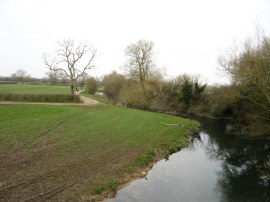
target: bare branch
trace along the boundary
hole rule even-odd
[[[125,53],[127,57],[128,55],[128,63],[127,70],[129,75],[134,78],[139,79],[141,83],[142,82],[147,79],[151,77],[152,72],[155,66],[153,60],[153,42],[149,41],[141,40],[134,44],[131,44],[126,48]]]
[[[55,71],[59,71],[65,74],[70,80],[72,93],[74,93],[74,86],[75,86],[78,79],[85,74],[87,70],[88,70],[95,66],[92,64],[94,60],[97,56],[97,51],[91,45],[90,47],[86,44],[82,43],[75,47],[75,44],[73,40],[63,40],[62,42],[58,42],[59,47],[56,52],[56,56],[53,60],[49,60],[49,56],[48,58],[45,54],[44,56],[44,61],[46,66],[51,70]],[[90,58],[86,64],[87,65],[82,65],[78,66],[78,61],[82,60],[85,57],[90,57]]]

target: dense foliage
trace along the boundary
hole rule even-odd
[[[233,116],[238,122],[242,129],[245,129],[246,132],[255,135],[270,135],[270,58],[270,37],[263,36],[255,43],[248,41],[245,43],[243,49],[238,52],[234,52],[228,56],[220,58],[220,63],[224,70],[230,77],[232,81],[231,85],[229,86],[230,92],[224,96],[225,100],[230,100],[226,105],[227,109],[229,107]]]
[[[105,95],[111,100],[115,103],[118,103],[137,108],[150,110],[157,111],[167,111],[190,112],[199,105],[200,105],[203,99],[203,92],[207,84],[202,84],[199,78],[186,75],[182,75],[170,81],[167,81],[161,77],[153,77],[150,79],[143,81],[138,80],[129,78],[115,72],[113,72],[110,74],[105,76],[103,80],[104,90]]]
[[[97,83],[95,78],[91,77],[86,80],[87,88],[87,92],[90,94],[95,94],[97,91]]]

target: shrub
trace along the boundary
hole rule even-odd
[[[116,103],[118,100],[120,92],[120,90],[123,86],[125,83],[125,78],[123,75],[119,74],[115,71],[105,76],[103,79],[104,92],[107,97],[111,100]]]
[[[121,89],[120,92],[119,99],[121,102],[133,107],[137,108],[142,109],[148,108],[149,104],[149,100],[144,89],[140,83],[136,81],[128,80],[125,84]]]
[[[91,77],[87,79],[87,92],[90,94],[95,94],[97,91],[97,83],[95,78]]]
[[[65,102],[63,103],[72,102],[78,103],[80,102],[80,98],[79,95],[60,94],[24,94],[6,93],[0,93],[0,101],[4,101],[31,102]]]

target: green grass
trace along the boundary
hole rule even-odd
[[[27,143],[30,143],[38,137],[54,128],[69,118],[69,124],[65,124],[58,128],[61,137],[58,141],[58,146],[62,145],[66,147],[71,147],[68,143],[72,141],[72,147],[84,148],[81,146],[87,146],[87,143],[97,138],[106,140],[108,144],[116,144],[120,147],[126,147],[135,146],[142,147],[143,145],[151,147],[156,147],[167,144],[174,144],[182,139],[185,142],[184,134],[185,130],[193,126],[194,122],[189,120],[163,114],[142,111],[134,109],[124,108],[113,106],[106,106],[98,108],[93,108],[89,109],[76,106],[45,106],[35,105],[26,106],[17,105],[15,106],[0,106],[1,111],[0,116],[0,138],[12,144],[11,139],[15,139],[23,140]],[[181,122],[184,126],[183,127],[171,126],[165,126],[159,122],[172,123],[177,123]],[[74,136],[75,132],[78,135]],[[77,117],[73,115],[78,114]]]
[[[11,93],[30,94],[70,94],[70,86],[62,86],[44,85],[40,85],[22,84],[1,84],[0,87],[0,93]]]
[[[117,189],[118,184],[117,182],[113,180],[110,180],[108,181],[102,185],[96,186],[93,188],[92,187],[91,194],[96,195],[100,194],[107,189],[108,190],[115,192]]]
[[[3,147],[7,146],[10,147],[19,141],[26,143],[30,143],[38,138],[54,129],[58,126],[63,123],[71,117],[80,113],[84,110],[80,107],[76,107],[62,106],[61,107],[55,106],[49,106],[15,105],[13,106],[0,106],[0,137],[1,143]]]
[[[106,185],[110,190],[115,191],[116,191],[118,185],[116,181],[112,180],[111,180],[107,182]]]
[[[12,184],[12,180],[19,181],[24,181],[32,176],[39,176],[51,170],[58,174],[50,179],[44,179],[38,182],[38,187],[42,192],[50,187],[58,187],[64,178],[66,183],[75,179],[79,181],[74,188],[63,192],[63,197],[70,195],[100,194],[105,190],[115,190],[118,184],[115,182],[120,182],[126,177],[127,173],[131,173],[151,162],[154,156],[164,157],[172,149],[186,146],[187,142],[186,133],[192,129],[196,128],[197,123],[193,121],[163,114],[142,111],[134,109],[124,108],[111,105],[105,105],[101,107],[93,108],[78,106],[60,106],[18,105],[14,106],[0,106],[0,152],[3,154],[0,160],[3,169],[0,169],[0,176],[7,176],[1,180],[5,183]],[[159,123],[180,123],[184,126],[167,126]],[[11,156],[13,164],[8,163]],[[12,198],[15,194],[6,197]],[[22,165],[25,159],[24,168]],[[35,183],[29,186],[35,186]]]
[[[95,187],[91,190],[91,193],[94,195],[101,194],[105,189],[105,187],[101,186],[97,186]]]

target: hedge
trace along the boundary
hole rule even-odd
[[[31,102],[55,102],[64,103],[73,102],[77,103],[81,102],[80,100],[80,96],[78,95],[59,94],[24,94],[6,93],[0,93],[0,101],[6,101]]]
[[[18,82],[14,81],[0,81],[0,84],[18,84]]]

